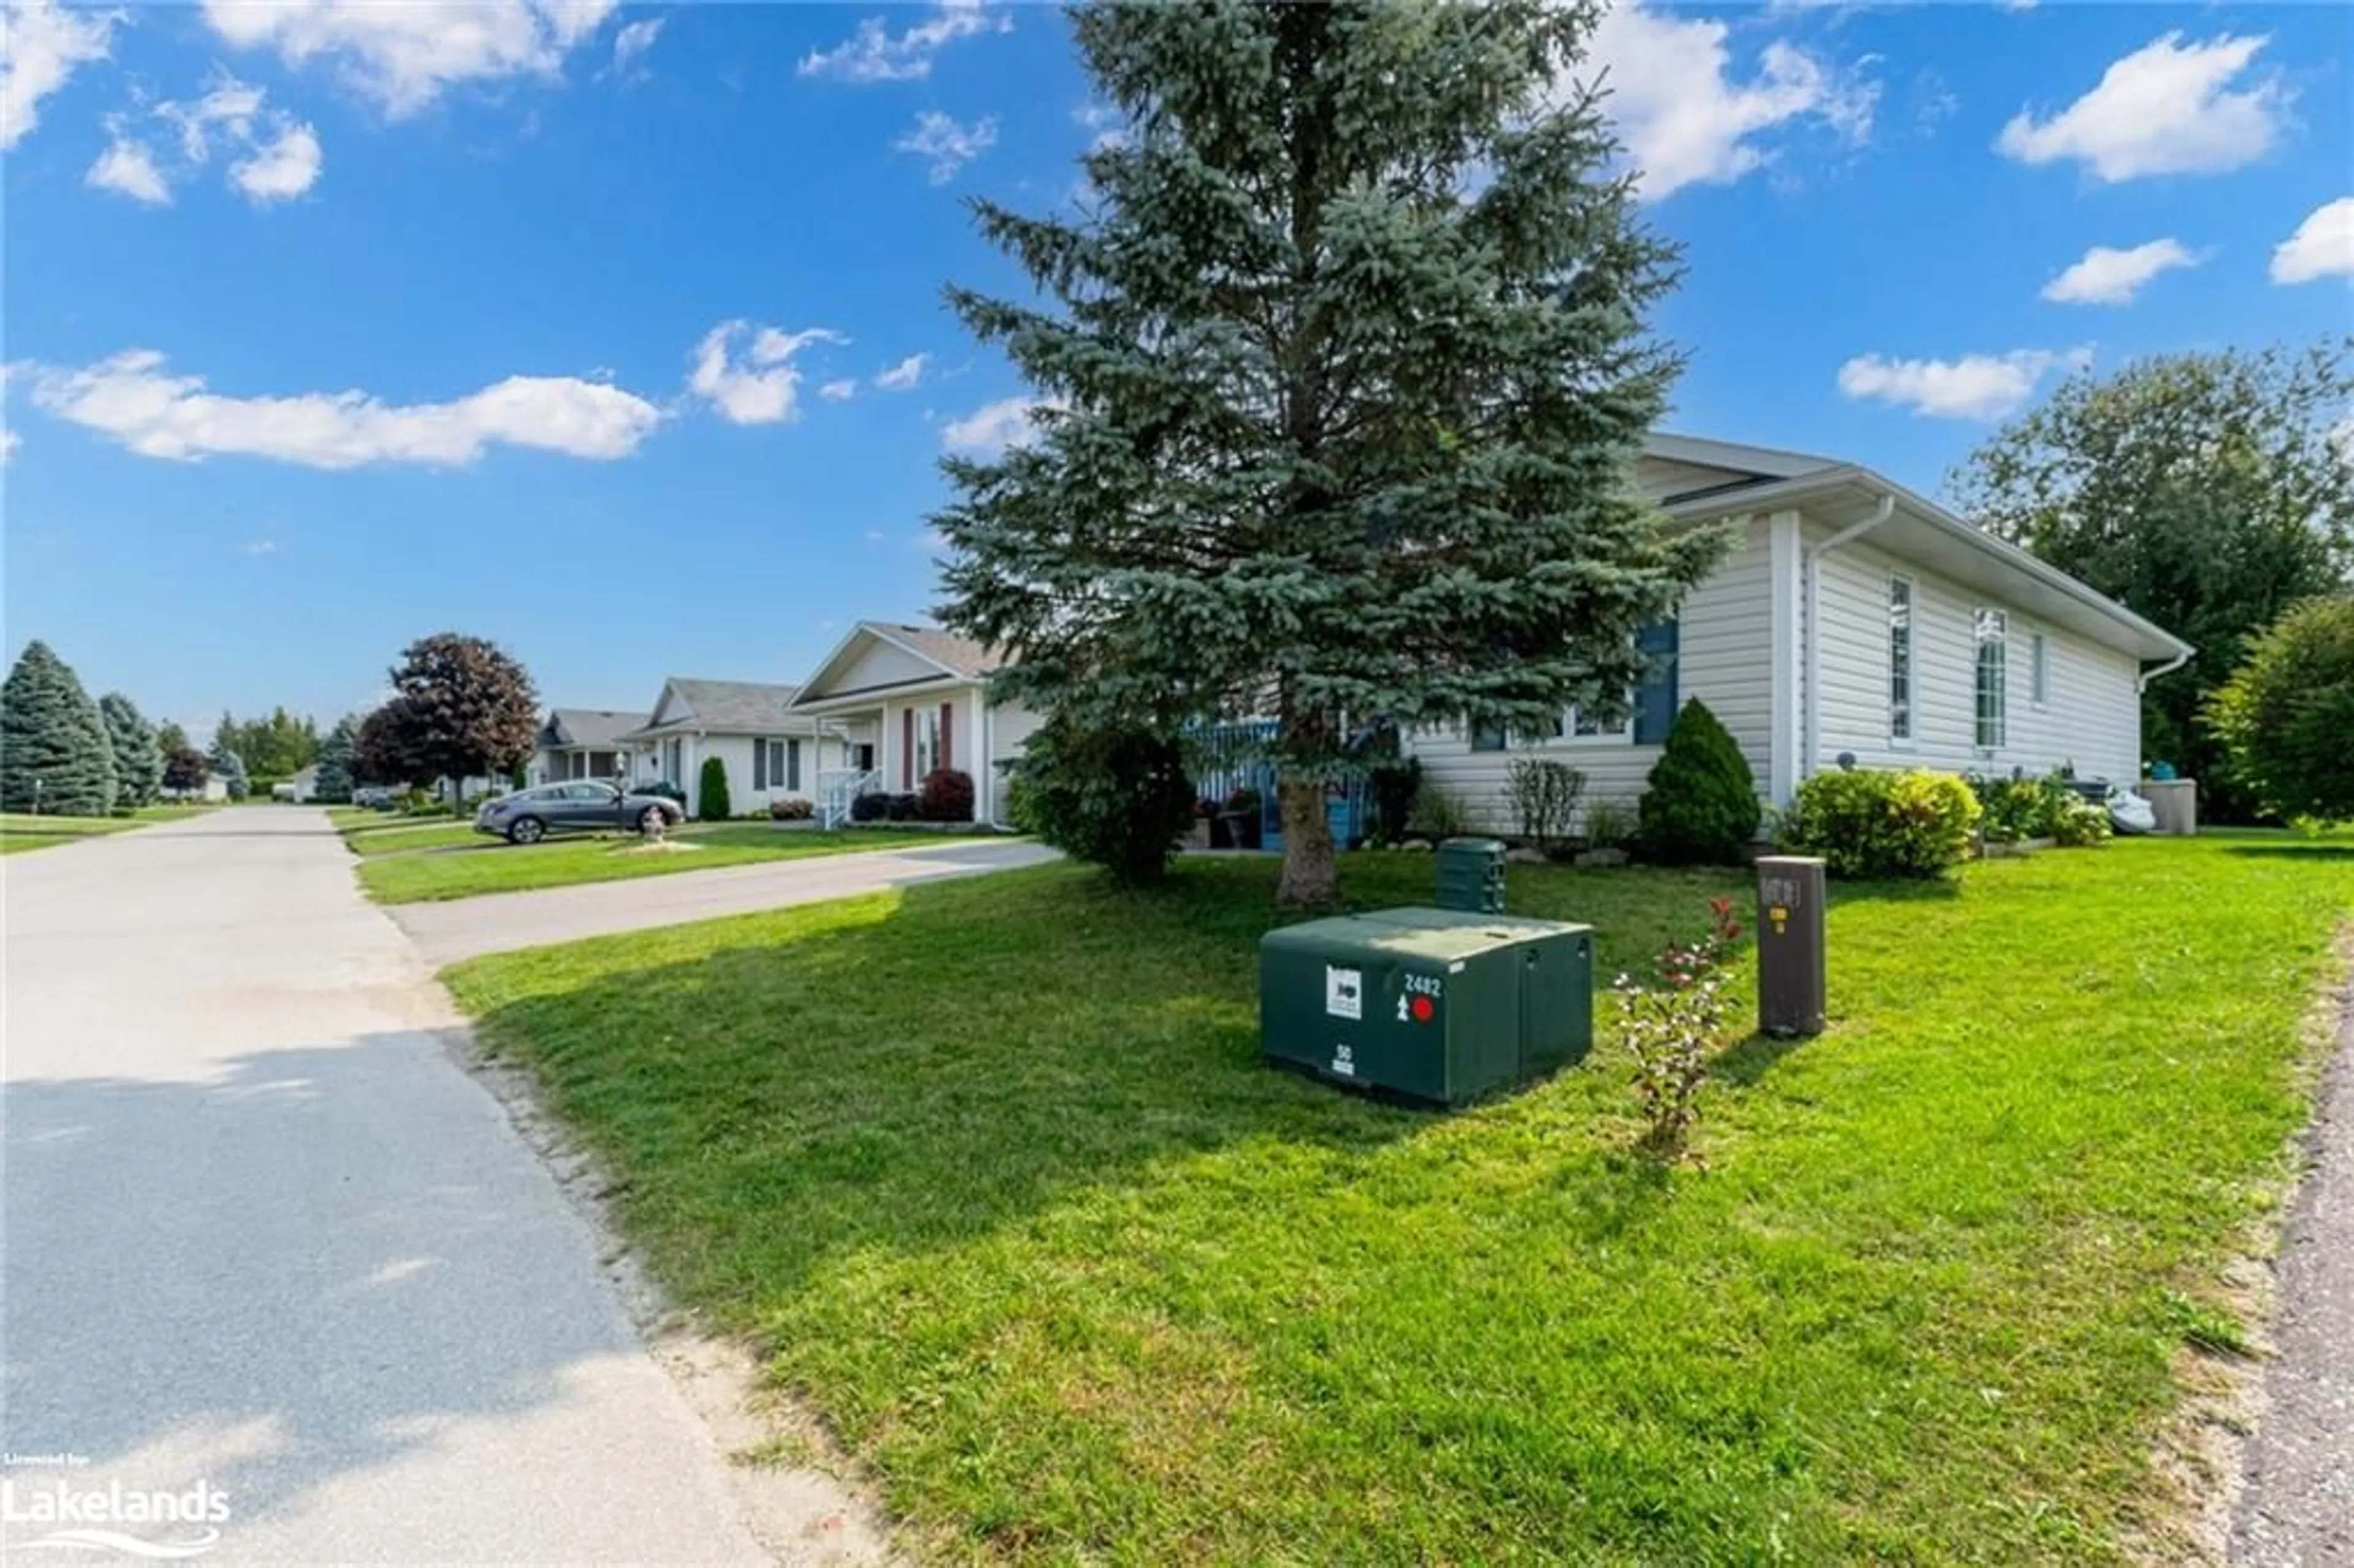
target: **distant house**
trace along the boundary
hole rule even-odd
[[[798,687],[787,684],[723,681],[673,676],[664,682],[659,699],[644,723],[615,737],[627,752],[626,781],[633,785],[667,780],[684,791],[690,814],[699,810],[700,781],[706,758],[718,758],[726,772],[731,809],[740,813],[758,813],[778,800],[795,797],[814,800],[820,768],[842,764],[841,741],[832,741],[822,761],[820,728],[813,718],[792,711]]]
[[[306,803],[316,798],[318,768],[314,764],[306,767],[274,785],[271,791],[273,799],[298,803]]]
[[[2140,775],[2140,688],[2189,659],[2190,645],[2068,575],[1862,466],[1836,459],[1662,434],[1646,441],[1635,480],[1675,524],[1727,526],[1734,547],[1670,618],[1645,630],[1651,673],[1628,697],[1627,718],[1564,711],[1553,736],[1532,740],[1458,726],[1416,736],[1411,745],[1427,778],[1489,829],[1510,831],[1509,769],[1517,757],[1554,758],[1585,773],[1586,802],[1638,797],[1681,705],[1702,699],[1739,743],[1765,800],[1786,805],[1804,779],[1850,759],[1860,767],[2041,774],[2072,765],[2079,776],[2129,783]]]
[[[976,641],[935,628],[861,620],[802,684],[791,705],[794,715],[819,721],[842,747],[842,771],[828,777],[821,809],[831,819],[846,811],[849,800],[863,792],[916,792],[927,774],[939,768],[965,771],[974,781],[976,820],[1001,821],[1005,800],[1002,765],[1015,757],[1038,721],[1019,705],[990,700],[987,677],[1004,661]]]
[[[575,779],[617,779],[622,776],[629,749],[621,737],[646,726],[651,715],[642,712],[551,707],[540,729],[529,779],[534,785]]]

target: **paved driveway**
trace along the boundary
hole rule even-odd
[[[0,1436],[18,1514],[54,1488],[226,1493],[228,1517],[216,1524],[122,1526],[153,1541],[220,1533],[215,1562],[730,1563],[770,1561],[740,1518],[727,1466],[664,1372],[651,1359],[599,1266],[595,1238],[487,1094],[443,1052],[446,1001],[399,932],[356,893],[349,856],[315,810],[249,809],[0,861],[6,991],[0,1106]],[[90,1561],[88,1551],[15,1552],[49,1525],[0,1524],[0,1559]]]
[[[759,863],[615,882],[388,906],[388,911],[428,962],[437,968],[460,959],[609,934],[850,896],[911,883],[1038,863],[1056,858],[1054,852],[1026,842],[958,843]]]

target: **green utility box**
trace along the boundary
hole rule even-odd
[[[1479,838],[1452,838],[1440,842],[1435,853],[1437,874],[1436,902],[1442,909],[1500,915],[1505,907],[1507,846],[1500,841]]]
[[[1310,922],[1272,931],[1262,939],[1260,971],[1261,1047],[1266,1057],[1342,1083],[1444,1105],[1455,1105],[1583,1059],[1592,1039],[1592,931],[1588,926],[1428,908],[1399,908]]]

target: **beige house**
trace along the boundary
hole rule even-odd
[[[866,792],[916,792],[928,774],[941,768],[962,770],[974,780],[976,820],[1000,823],[1004,809],[1004,764],[1017,755],[1036,722],[1023,708],[988,698],[987,678],[1002,661],[980,643],[934,628],[861,620],[826,658],[791,700],[790,713],[819,726],[840,761],[820,777],[819,813],[829,824],[847,818],[853,799]]]
[[[628,748],[620,737],[647,725],[650,715],[642,712],[551,707],[543,722],[530,768],[530,782],[535,785],[576,779],[616,780],[624,776]]]
[[[2129,783],[2140,777],[2140,689],[2188,660],[2190,645],[2061,571],[1862,467],[1833,459],[1689,438],[1659,435],[1647,441],[1637,480],[1676,522],[1729,524],[1739,541],[1732,553],[1647,640],[1654,654],[1653,678],[1635,694],[1632,719],[1596,723],[1565,712],[1558,736],[1534,743],[1461,731],[1418,735],[1412,743],[1428,778],[1491,831],[1512,828],[1505,784],[1514,758],[1553,757],[1585,773],[1585,800],[1634,803],[1674,713],[1689,699],[1702,699],[1739,742],[1766,801],[1786,804],[1804,778],[1850,758],[1857,766],[2040,774],[2072,766],[2078,776]]]
[[[730,810],[737,815],[764,815],[773,801],[787,799],[815,800],[821,770],[840,768],[841,744],[823,740],[813,720],[791,711],[799,688],[787,684],[670,677],[645,723],[616,737],[626,749],[625,784],[636,787],[664,780],[684,791],[689,815],[699,814],[702,777],[706,760],[716,758],[726,773]]]

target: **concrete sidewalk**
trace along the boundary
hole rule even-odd
[[[748,1563],[839,1561],[875,1553],[841,1489],[790,1523],[746,1511],[757,1473],[734,1466],[640,1335],[599,1260],[603,1239],[436,1032],[458,1025],[446,997],[391,922],[358,895],[349,853],[317,810],[262,807],[217,814],[0,861],[6,993],[0,1081],[0,1448],[17,1517],[0,1524],[0,1561],[80,1561],[105,1544],[25,1514],[35,1494],[218,1496],[219,1513],[190,1521],[110,1522],[120,1533],[222,1563]]]
[[[387,911],[432,968],[475,956],[844,897],[917,882],[1041,863],[1058,858],[1055,852],[1029,841],[967,842],[815,857],[580,885],[387,906]]]
[[[2276,1266],[2279,1297],[2273,1333],[2278,1353],[2264,1372],[2264,1411],[2243,1453],[2244,1487],[2234,1512],[2229,1561],[2244,1568],[2320,1568],[2324,1565],[2354,1565],[2354,991],[2349,991],[2307,1146],[2313,1162],[2293,1204]]]

